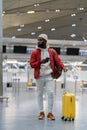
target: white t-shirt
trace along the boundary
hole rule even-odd
[[[49,75],[53,72],[52,71],[50,64],[50,59],[49,61],[43,64],[41,64],[40,72],[40,76],[44,76]],[[44,49],[41,49],[41,60],[47,58],[48,57],[49,58],[48,48]]]

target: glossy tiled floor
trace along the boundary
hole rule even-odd
[[[12,88],[5,88],[4,90],[4,94],[8,96],[9,96],[8,104],[5,100],[2,102],[0,102],[0,130],[86,130],[87,128],[87,93],[86,91],[82,93],[83,92],[76,92],[76,118],[74,122],[70,121],[72,122],[67,121],[67,122],[61,120],[61,106],[62,100],[61,102],[63,90],[56,91],[55,96],[54,107],[53,112],[55,116],[56,120],[54,121],[47,120],[47,118],[46,118],[43,120],[38,120],[37,115],[38,117],[38,110],[36,94],[36,89],[30,89],[23,85],[23,87],[20,87],[19,91]],[[46,97],[45,95],[44,98],[45,111],[47,114],[46,99],[45,101]],[[22,86],[21,84],[20,86]]]

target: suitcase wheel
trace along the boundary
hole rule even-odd
[[[64,121],[67,121],[67,118],[65,118]]]
[[[74,118],[72,118],[72,121],[74,121]]]
[[[61,119],[64,120],[64,116],[62,116]]]

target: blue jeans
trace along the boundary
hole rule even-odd
[[[53,77],[52,79],[51,75],[47,76],[40,77],[40,78],[36,80],[37,89],[38,99],[39,110],[40,112],[44,111],[44,98],[43,97],[44,93],[44,89],[45,89],[48,99],[48,113],[52,112],[53,107],[54,93],[54,86],[55,88]]]

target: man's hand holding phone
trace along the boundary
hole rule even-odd
[[[44,64],[49,61],[49,57],[47,57],[47,58],[42,60],[41,63],[42,64]]]

